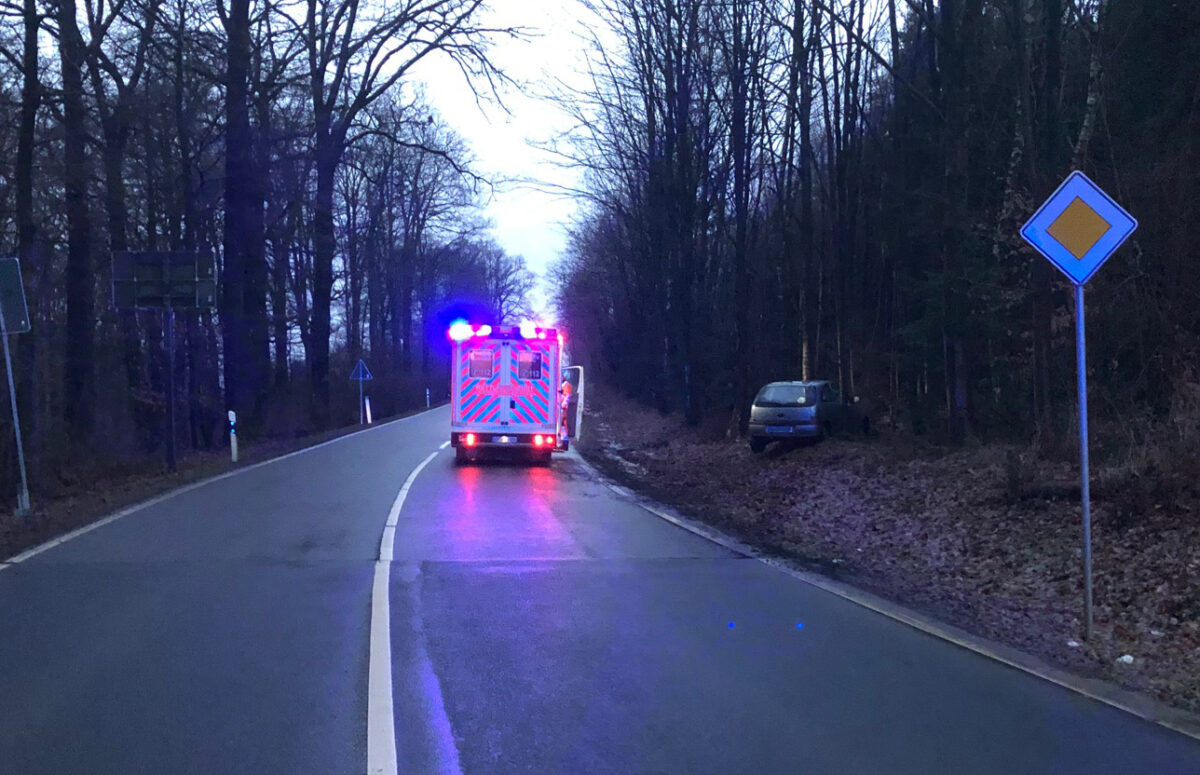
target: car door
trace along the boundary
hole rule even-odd
[[[826,425],[839,432],[844,430],[844,413],[838,393],[831,383],[824,383],[822,387],[820,396],[821,406],[820,413],[822,417],[822,424]]]

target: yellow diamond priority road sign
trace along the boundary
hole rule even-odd
[[[1106,221],[1080,198],[1076,197],[1066,209],[1047,229],[1047,233],[1062,245],[1078,259],[1082,260],[1088,251],[1102,238],[1111,225]]]
[[[1077,285],[1085,284],[1110,255],[1118,248],[1137,227],[1137,221],[1080,171],[1074,171],[1021,229],[1022,237],[1054,264]]]

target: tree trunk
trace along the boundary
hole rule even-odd
[[[1103,66],[1103,52],[1102,43],[1103,21],[1106,13],[1108,0],[1100,0],[1097,10],[1097,22],[1090,26],[1088,37],[1091,48],[1089,66],[1088,88],[1084,116],[1072,153],[1071,169],[1080,169],[1086,160],[1088,150],[1094,130],[1101,97]],[[1081,24],[1087,25],[1086,20],[1080,19]]]
[[[238,413],[240,420],[251,420],[246,416],[250,408],[245,381],[247,359],[252,355],[245,351],[245,281],[248,265],[251,196],[250,192],[253,150],[251,144],[248,95],[251,38],[249,15],[249,0],[231,0],[226,25],[227,32],[225,173],[223,253],[220,312],[224,357],[224,389],[226,406]]]
[[[734,233],[735,303],[737,307],[737,339],[735,396],[739,435],[745,435],[749,419],[749,406],[752,393],[752,329],[751,271],[748,240],[750,159],[748,132],[749,109],[747,61],[748,36],[742,9],[735,4],[732,9],[733,18],[731,62],[731,122],[730,152],[733,162],[734,190]]]
[[[1059,105],[1061,85],[1062,0],[1044,0],[1043,11],[1045,57],[1039,104],[1040,130],[1037,157],[1040,163],[1034,172],[1033,189],[1035,200],[1039,200],[1054,189],[1065,155],[1061,138]],[[1049,441],[1058,434],[1053,422],[1054,415],[1051,391],[1050,351],[1052,346],[1053,286],[1056,272],[1047,261],[1038,256],[1033,258],[1031,277],[1033,289],[1032,322],[1036,419],[1039,434]]]
[[[105,200],[110,252],[114,253],[128,250],[128,210],[124,171],[124,163],[129,133],[129,119],[122,104],[126,98],[119,93],[116,104],[109,106],[104,99],[100,99],[101,119],[105,145],[102,156],[105,181]],[[122,358],[127,384],[131,394],[130,404],[132,416],[147,450],[153,449],[153,442],[158,430],[155,411],[132,395],[143,386],[144,367],[143,346],[136,310],[124,309],[117,312],[118,326],[120,333]],[[97,94],[101,94],[104,86],[96,63],[91,62],[92,85]]]
[[[941,50],[942,104],[946,118],[943,125],[944,153],[942,244],[944,364],[946,398],[948,406],[948,431],[952,440],[961,441],[970,435],[968,386],[970,382],[965,351],[967,316],[967,294],[964,265],[965,231],[968,225],[969,161],[968,131],[969,127],[971,56],[975,50],[975,31],[981,13],[981,0],[941,0],[942,45]]]
[[[358,234],[359,227],[358,214],[361,208],[361,202],[351,203],[347,197],[346,210],[347,238],[346,243],[346,292],[345,303],[347,348],[351,363],[356,361],[361,356],[362,346],[362,293],[363,281],[361,268],[362,264],[362,256],[361,241]]]
[[[287,304],[288,274],[289,263],[296,235],[294,223],[296,217],[292,212],[297,206],[290,203],[277,232],[282,235],[273,242],[273,255],[271,297],[271,305],[274,347],[274,385],[277,392],[289,383],[289,344]]]
[[[271,328],[267,310],[269,275],[266,253],[266,219],[267,182],[272,176],[272,152],[269,144],[271,137],[272,113],[270,101],[260,95],[257,107],[257,127],[247,127],[251,163],[245,172],[247,210],[242,249],[243,271],[242,324],[243,339],[241,350],[244,360],[243,386],[249,415],[247,426],[253,429],[261,424],[272,380],[272,370],[270,344]],[[261,57],[255,57],[256,69],[252,79],[259,91],[267,91],[271,85],[262,83]]]
[[[186,106],[186,79],[185,60],[186,32],[182,10],[173,41],[174,49],[172,58],[174,113],[178,150],[178,210],[182,221],[179,227],[179,245],[185,250],[195,250],[197,246],[197,208],[193,169],[193,156],[191,124],[192,118]],[[187,313],[184,324],[186,350],[184,359],[187,377],[189,437],[193,449],[210,448],[212,444],[211,418],[207,417],[204,397],[208,390],[208,367],[203,336],[203,312]]]
[[[413,364],[412,351],[416,263],[411,246],[411,239],[406,229],[399,256],[397,270],[399,277],[393,309],[393,345],[395,349],[397,361],[405,372],[411,372]]]
[[[817,39],[820,21],[819,12],[815,4],[809,26],[808,41],[803,55],[805,66],[800,86],[799,118],[800,144],[800,220],[803,294],[802,315],[803,334],[801,350],[802,374],[804,379],[815,379],[821,366],[816,344],[818,339],[820,320],[818,309],[818,278],[820,274],[814,238],[813,185],[812,177],[813,151],[811,131],[811,117],[813,98],[813,73],[809,64]]]
[[[326,428],[330,421],[330,359],[331,317],[334,255],[336,250],[333,211],[334,180],[340,148],[331,147],[335,142],[326,133],[324,139],[318,139],[316,150],[316,194],[313,213],[314,227],[312,282],[312,309],[310,330],[311,366],[311,378],[314,402],[314,420],[318,428]]]
[[[87,200],[89,175],[86,152],[87,134],[82,72],[85,50],[77,24],[76,0],[59,0],[60,53],[62,80],[64,171],[63,180],[67,225],[66,298],[67,311],[64,386],[64,415],[78,451],[90,444],[94,423],[94,328],[95,324],[94,271]]]

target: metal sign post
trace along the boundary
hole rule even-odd
[[[0,259],[0,339],[2,339],[20,474],[20,487],[15,515],[21,518],[29,513],[31,505],[13,372],[9,340],[9,334],[27,333],[31,328],[20,271],[19,260],[15,258]]]
[[[1081,475],[1082,520],[1085,600],[1084,605],[1085,639],[1091,639],[1093,627],[1093,603],[1089,452],[1084,300],[1083,287],[1099,268],[1137,227],[1137,221],[1080,171],[1074,171],[1045,202],[1021,230],[1022,237],[1065,274],[1072,282],[1075,292]]]
[[[349,379],[359,382],[359,399],[358,403],[360,419],[359,424],[365,424],[364,408],[363,385],[364,382],[372,379],[372,376],[364,361],[360,358]]]
[[[1093,610],[1090,492],[1090,480],[1087,385],[1085,331],[1084,297],[1082,284],[1075,284],[1076,328],[1076,345],[1078,384],[1079,419],[1081,446],[1081,478],[1082,524],[1084,548],[1085,618],[1085,638],[1090,639],[1092,634]]]

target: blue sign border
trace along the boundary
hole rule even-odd
[[[373,379],[371,374],[365,363],[362,359],[359,359],[350,377],[350,381],[368,381]]]
[[[1100,267],[1125,241],[1137,228],[1138,222],[1083,173],[1077,170],[1072,172],[1021,229],[1021,236],[1077,285],[1085,285]],[[1049,234],[1048,229],[1076,198],[1080,199],[1111,225],[1109,229],[1082,258],[1078,258]]]

